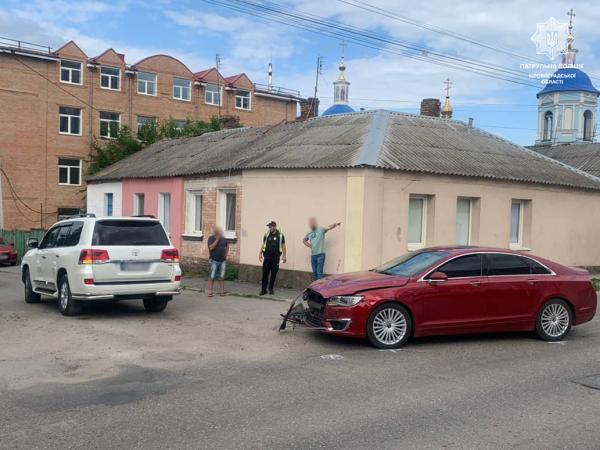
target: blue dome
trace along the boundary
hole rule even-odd
[[[337,114],[350,113],[354,112],[353,108],[347,105],[343,104],[335,104],[326,109],[322,114],[322,116],[328,116]]]
[[[555,72],[549,80],[549,82],[537,95],[537,97],[549,93],[571,91],[582,91],[600,95],[600,93],[593,85],[588,75],[579,69],[571,68],[561,68]]]

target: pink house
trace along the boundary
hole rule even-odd
[[[139,179],[124,179],[122,187],[122,212],[124,216],[149,215],[157,217],[168,231],[174,245],[181,251],[181,236],[184,231],[184,207],[184,200],[183,195],[184,185],[183,178],[179,177],[171,178]]]

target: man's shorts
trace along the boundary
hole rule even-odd
[[[209,271],[209,280],[224,280],[226,267],[226,261],[218,261],[210,260],[209,263],[210,264]]]

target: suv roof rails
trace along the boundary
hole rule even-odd
[[[151,218],[155,219],[156,217],[153,215],[135,215],[131,217],[142,218]]]
[[[69,216],[62,220],[68,220],[76,218],[95,218],[96,216],[95,214],[91,213],[81,213],[83,214],[78,214]]]

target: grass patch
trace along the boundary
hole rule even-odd
[[[600,291],[600,278],[591,278],[592,285],[595,291]]]

